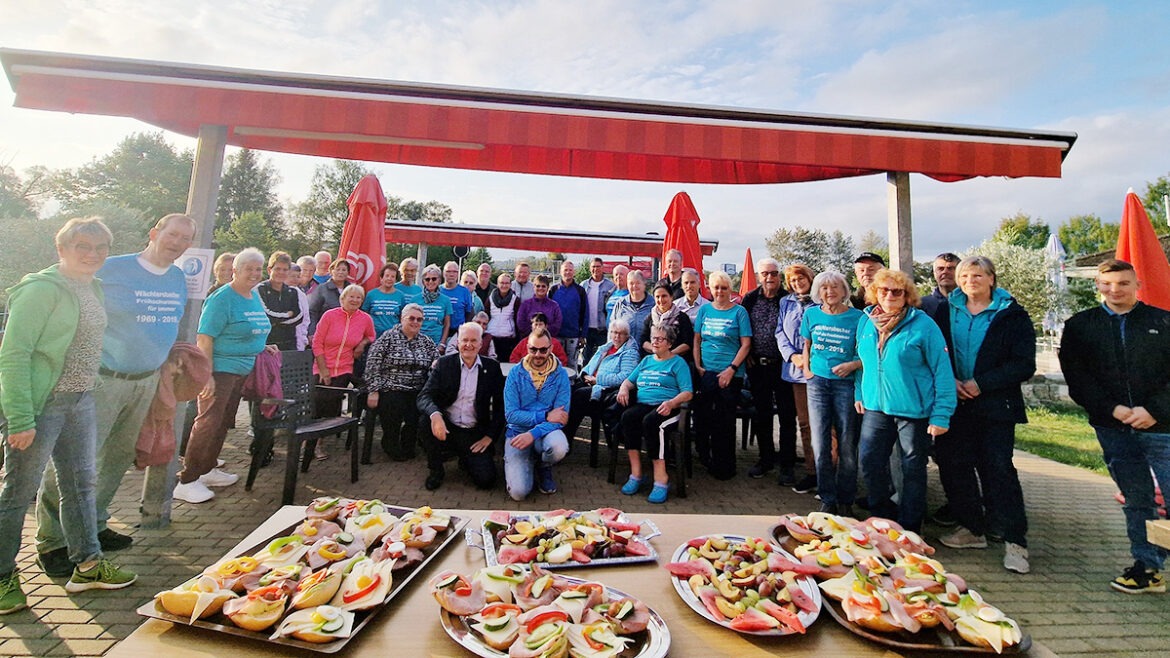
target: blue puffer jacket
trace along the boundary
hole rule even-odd
[[[594,394],[599,394],[601,389],[618,386],[627,378],[640,361],[640,352],[637,345],[632,340],[628,339],[615,354],[607,358],[601,358],[612,348],[612,341],[608,342],[595,351],[592,357],[582,370],[582,374],[594,376],[597,380],[594,390]]]
[[[522,364],[518,364],[507,374],[504,391],[505,412],[507,424],[507,434],[509,438],[528,431],[537,439],[563,427],[562,423],[555,423],[545,420],[548,412],[558,407],[568,412],[570,404],[571,387],[566,370],[562,367],[557,367],[546,379],[540,391],[536,391],[530,374]]]
[[[910,308],[879,353],[877,328],[869,318],[872,307],[866,309],[866,317],[859,322],[857,333],[857,350],[863,365],[860,375],[860,385],[856,386],[856,398],[866,410],[872,410],[895,416],[920,419],[928,418],[930,424],[946,428],[958,402],[953,371],[942,332],[933,320],[917,308]]]

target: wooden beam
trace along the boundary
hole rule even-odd
[[[913,253],[909,172],[887,172],[888,236],[890,256],[889,267],[901,270],[913,276],[914,266]]]
[[[186,214],[195,219],[197,227],[193,245],[210,249],[214,233],[217,204],[227,137],[227,126],[204,125],[200,128],[186,210]],[[179,456],[177,449],[169,465],[147,468],[143,486],[141,511],[143,528],[164,528],[170,525],[173,500],[172,496],[179,468]],[[203,300],[188,300],[177,340],[194,343]],[[193,403],[177,405],[175,423],[176,447],[181,445],[188,405]]]
[[[416,283],[417,285],[421,285],[422,270],[427,266],[427,258],[428,244],[425,242],[420,242],[418,245],[416,258],[419,264],[419,270],[417,275],[419,279]]]

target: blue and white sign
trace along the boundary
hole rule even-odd
[[[200,300],[206,298],[210,284],[213,260],[216,252],[212,249],[198,248],[192,247],[187,250],[177,259],[176,264],[183,272],[187,280],[188,299],[195,299]]]

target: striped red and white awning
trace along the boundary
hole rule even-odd
[[[1074,134],[655,103],[270,72],[0,49],[0,57],[20,108],[130,117],[182,134],[196,136],[201,125],[227,125],[230,145],[264,150],[389,163],[536,174],[687,183],[777,183],[819,180],[889,172],[918,172],[946,182],[980,176],[1060,177],[1063,158],[1077,139]]]

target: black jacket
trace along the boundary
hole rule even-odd
[[[504,404],[504,377],[497,360],[480,356],[481,365],[477,385],[475,405],[477,423],[476,431],[483,436],[491,436],[493,440],[502,436],[505,425]],[[424,416],[429,417],[435,412],[442,412],[446,418],[446,409],[457,399],[461,377],[461,359],[459,353],[443,355],[438,359],[417,399],[417,407]]]
[[[1123,316],[1113,316],[1100,306],[1076,314],[1066,322],[1059,352],[1059,359],[1073,400],[1086,409],[1091,424],[1118,429],[1128,428],[1111,415],[1117,405],[1144,407],[1158,423],[1144,431],[1160,433],[1170,432],[1170,312],[1139,302],[1132,310]],[[1123,317],[1125,337],[1122,341],[1121,331]]]
[[[976,357],[973,376],[982,393],[973,400],[959,400],[953,419],[982,419],[1001,422],[1026,423],[1027,419],[1021,386],[1036,373],[1036,341],[1034,327],[1029,315],[1021,305],[1013,299],[1008,306],[996,313],[991,322]],[[943,333],[953,363],[955,353],[950,323],[950,303],[937,305],[933,318]]]

